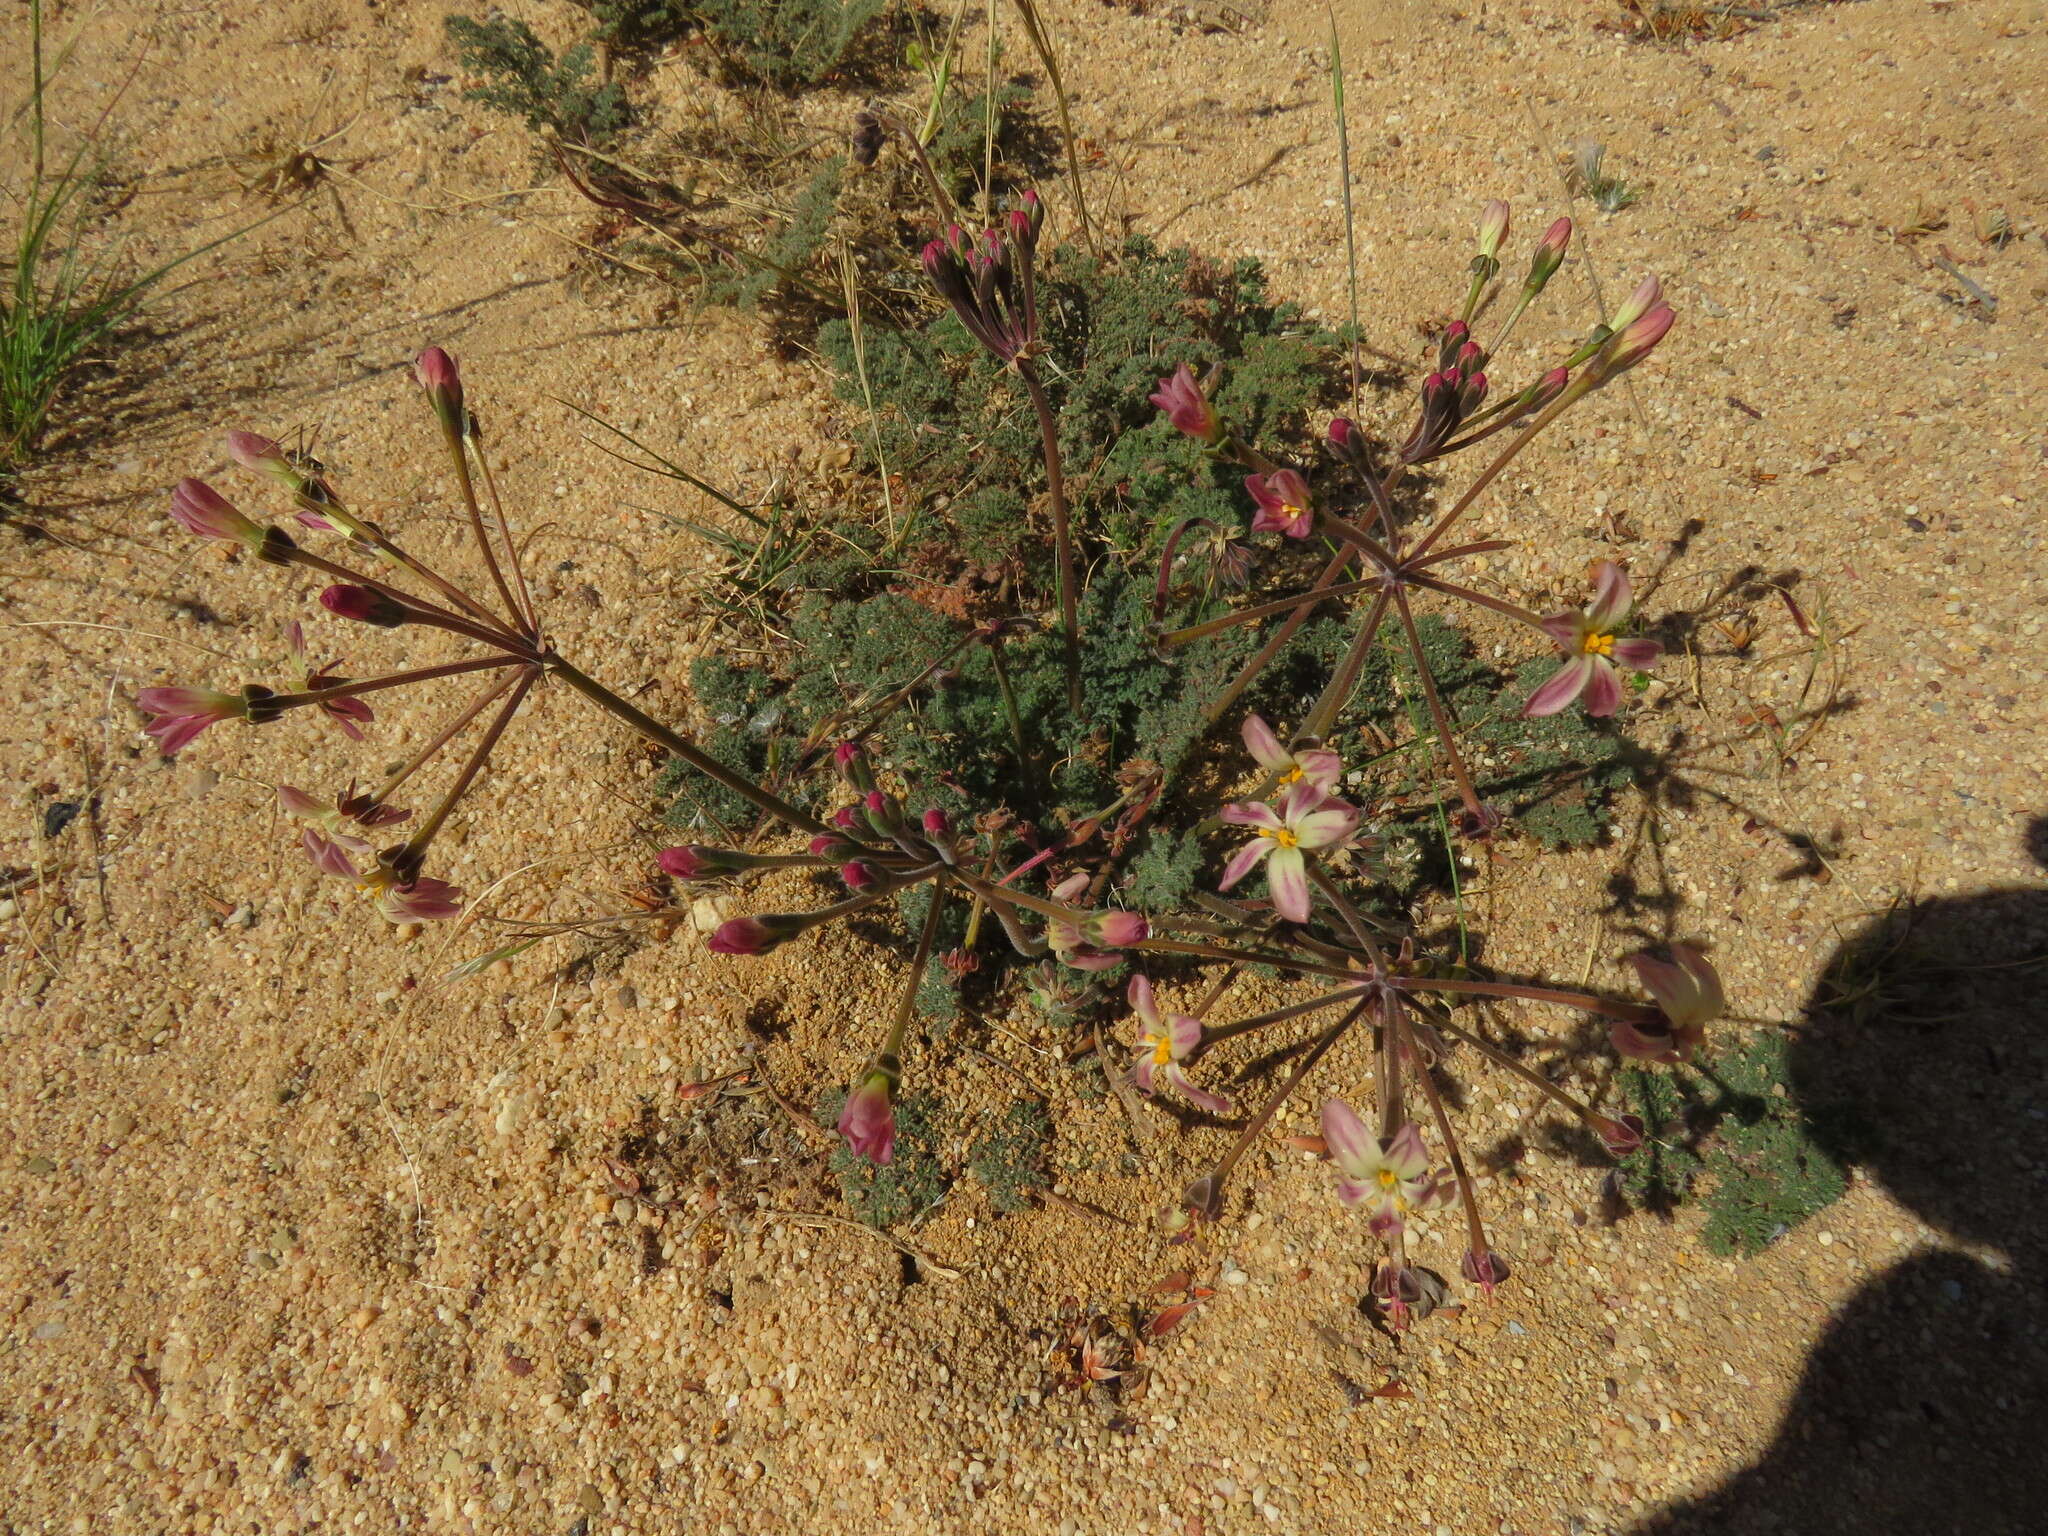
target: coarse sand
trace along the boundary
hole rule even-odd
[[[1461,1113],[1473,1147],[1520,1146],[1481,1185],[1514,1280],[1392,1343],[1356,1310],[1374,1250],[1307,1155],[1262,1143],[1228,1217],[1188,1250],[1163,1247],[1152,1219],[1226,1135],[1083,1093],[1061,1035],[1020,1006],[929,1055],[964,1138],[1029,1084],[1055,1108],[1055,1203],[999,1216],[971,1180],[893,1243],[839,1223],[826,1134],[798,1117],[865,1059],[898,961],[839,930],[751,963],[708,954],[693,919],[610,946],[543,947],[458,986],[436,981],[490,932],[392,931],[305,866],[271,790],[375,776],[433,717],[394,700],[366,752],[308,723],[214,730],[169,764],[139,732],[138,688],[278,674],[290,617],[359,673],[392,654],[383,636],[326,622],[306,583],[181,537],[166,509],[179,476],[227,476],[224,430],[308,431],[345,495],[450,559],[460,530],[407,361],[430,341],[459,353],[562,650],[670,719],[687,716],[689,659],[728,640],[702,596],[713,549],[646,506],[717,517],[602,453],[571,405],[611,419],[717,484],[820,484],[860,430],[811,360],[772,348],[760,321],[625,279],[567,283],[589,215],[509,121],[463,100],[436,4],[381,0],[224,7],[108,1],[50,8],[52,37],[76,43],[50,100],[60,137],[106,119],[120,260],[159,260],[259,217],[264,165],[316,139],[335,172],[305,204],[199,262],[21,482],[0,568],[0,761],[8,791],[0,929],[0,1532],[536,1532],[1583,1533],[1628,1532],[1796,1449],[1836,1403],[1870,1408],[1864,1451],[1742,1495],[1715,1530],[1890,1530],[1882,1478],[1972,1392],[2008,1427],[1950,1467],[1956,1529],[2022,1531],[2042,1492],[2038,1434],[2042,1161],[1970,1129],[2043,1113],[2038,1002],[2020,1001],[2006,1048],[1947,1050],[1937,1030],[1899,1080],[1959,1103],[1954,1170],[1999,1169],[1999,1220],[1967,1225],[1866,1167],[1842,1201],[1747,1262],[1708,1253],[1696,1209],[1611,1219],[1596,1168],[1544,1135],[1540,1096],[1475,1072]],[[1556,856],[1510,841],[1471,868],[1468,900],[1496,968],[1621,986],[1620,955],[1664,934],[1711,944],[1742,1031],[1798,1022],[1837,945],[1901,899],[1941,901],[2040,949],[2048,713],[2043,701],[2048,7],[2036,0],[1763,6],[1739,36],[1663,48],[1629,40],[1618,3],[1341,4],[1365,337],[1407,367],[1459,276],[1478,203],[1509,198],[1518,241],[1566,211],[1580,221],[1574,257],[1521,341],[1574,338],[1647,272],[1661,273],[1681,326],[1652,361],[1522,455],[1471,517],[1499,590],[1539,609],[1574,600],[1588,560],[1627,560],[1651,615],[1708,613],[1629,724],[1663,768],[1600,849]],[[1325,7],[1303,0],[1183,6],[1047,0],[1104,225],[1265,262],[1277,291],[1336,323],[1348,307]],[[437,870],[518,919],[618,910],[650,866],[653,757],[559,690],[528,712],[437,851]],[[1150,1355],[1142,1391],[1055,1392],[1050,1357],[1067,1303],[1122,1319],[1185,1266],[1217,1293]],[[1860,1377],[1828,1332],[1914,1265],[1936,1279],[1901,1324],[1929,1364],[2005,1329],[1959,1397]],[[676,55],[634,86],[658,127],[732,120],[735,97]],[[1564,152],[1591,136],[1642,195],[1612,216],[1567,191]],[[843,134],[857,98],[828,90],[789,107],[808,133]],[[1463,1231],[1434,1217],[1417,1251],[1454,1276]],[[685,1084],[746,1069],[774,1091],[683,1097]],[[9,6],[0,68],[25,80],[26,7]],[[1512,1019],[1539,1053],[1579,1025],[1529,1010]],[[2019,238],[1980,244],[1971,210],[2007,209]],[[571,5],[507,6],[565,39]],[[1327,1080],[1363,1080],[1369,1053],[1346,1045]],[[1071,233],[1067,187],[1046,180],[1056,234]],[[46,836],[53,801],[89,809]],[[1029,58],[1004,7],[1006,57]],[[1312,1129],[1304,1100],[1274,1130]]]

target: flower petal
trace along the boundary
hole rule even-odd
[[[1204,1033],[1201,1021],[1185,1014],[1170,1014],[1165,1018],[1172,1060],[1179,1061],[1184,1059],[1200,1045]]]
[[[1356,808],[1342,802],[1330,801],[1321,809],[1304,817],[1295,828],[1300,847],[1311,850],[1320,849],[1343,843],[1355,835],[1360,819],[1360,813]]]
[[[1592,675],[1594,658],[1582,655],[1571,658],[1533,692],[1522,713],[1524,717],[1546,717],[1559,713],[1577,699]]]
[[[1620,676],[1612,664],[1603,657],[1587,657],[1593,666],[1584,690],[1583,701],[1587,714],[1597,717],[1608,717],[1616,713],[1622,701],[1623,691]]]
[[[1284,825],[1282,818],[1270,805],[1263,802],[1234,802],[1224,806],[1218,816],[1225,824],[1256,827],[1277,831]]]
[[[1225,1097],[1209,1093],[1195,1086],[1181,1067],[1175,1064],[1165,1068],[1165,1075],[1173,1086],[1199,1108],[1213,1114],[1227,1113],[1231,1102]]]
[[[1548,635],[1569,655],[1577,655],[1581,649],[1581,640],[1588,626],[1583,615],[1575,611],[1551,615],[1541,620],[1538,626]]]
[[[1260,766],[1271,771],[1282,772],[1292,765],[1293,759],[1281,744],[1268,724],[1260,716],[1253,714],[1246,717],[1241,728],[1241,735],[1247,751]]]
[[[1337,1182],[1337,1192],[1340,1202],[1349,1207],[1355,1206],[1375,1196],[1377,1192],[1377,1186],[1360,1182],[1341,1176]]]
[[[1149,1095],[1155,1091],[1155,1065],[1150,1050],[1142,1051],[1130,1071],[1132,1080],[1138,1091]]]
[[[1267,865],[1268,890],[1274,907],[1284,918],[1294,922],[1306,922],[1310,916],[1311,902],[1305,857],[1299,848],[1279,848]]]
[[[1156,1031],[1159,1024],[1159,1016],[1149,978],[1142,974],[1132,974],[1127,989],[1127,1001],[1141,1022],[1140,1038],[1148,1031]]]
[[[1387,1143],[1383,1156],[1384,1163],[1404,1183],[1418,1179],[1428,1171],[1428,1155],[1418,1127],[1412,1122],[1404,1122]]]
[[[1405,1230],[1401,1215],[1391,1200],[1382,1200],[1373,1212],[1368,1222],[1368,1229],[1376,1236],[1384,1239],[1393,1237]]]
[[[1629,579],[1621,566],[1613,561],[1603,560],[1596,563],[1593,571],[1594,598],[1585,611],[1586,622],[1594,629],[1609,632],[1618,627],[1630,610],[1632,594]]]
[[[1341,776],[1342,769],[1339,755],[1335,750],[1327,748],[1308,748],[1294,754],[1294,763],[1300,769],[1304,780],[1327,793],[1333,790]]]
[[[1227,892],[1278,846],[1272,839],[1260,837],[1240,847],[1234,854],[1226,866],[1218,885],[1219,890]]]
[[[1663,645],[1657,640],[1643,637],[1618,638],[1614,641],[1611,653],[1612,659],[1616,664],[1638,671],[1645,671],[1656,665],[1663,652]]]
[[[1342,1171],[1355,1177],[1368,1177],[1377,1166],[1379,1153],[1377,1142],[1359,1117],[1344,1100],[1332,1098],[1323,1103],[1320,1118],[1322,1133],[1332,1159]]]

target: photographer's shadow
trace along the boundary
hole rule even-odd
[[[1815,1350],[1774,1442],[1759,1462],[1708,1495],[1669,1508],[1640,1528],[1643,1536],[1731,1536],[1774,1531],[1809,1536],[2002,1536],[2048,1530],[2048,1211],[2048,888],[2010,888],[1896,909],[1840,946],[1817,988],[1791,1057],[1791,1089],[1814,1123],[1816,1137],[1842,1161],[1856,1163],[1942,1237],[2002,1256],[1990,1263],[1951,1248],[1923,1252],[1876,1276],[1846,1303]],[[2028,829],[2032,854],[2048,865],[2048,817]]]

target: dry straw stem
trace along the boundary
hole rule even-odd
[[[1099,258],[1100,253],[1086,204],[1075,133],[1072,124],[1067,93],[1048,30],[1034,0],[1016,0],[1017,8],[1028,37],[1046,71],[1054,92],[1067,158],[1070,178],[1083,239],[1091,254]]]

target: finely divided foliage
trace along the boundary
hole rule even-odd
[[[1440,1081],[1457,1062],[1485,1062],[1534,1086],[1619,1156],[1641,1143],[1642,1123],[1582,1103],[1460,1018],[1458,1004],[1514,998],[1600,1018],[1621,1055],[1652,1063],[1689,1061],[1723,1002],[1718,977],[1696,946],[1632,957],[1649,1002],[1484,975],[1431,947],[1399,905],[1374,896],[1374,834],[1336,743],[1369,665],[1387,643],[1407,651],[1419,699],[1409,722],[1417,753],[1433,754],[1457,803],[1445,833],[1479,841],[1509,834],[1508,817],[1480,794],[1416,609],[1448,599],[1507,617],[1565,659],[1522,704],[1528,715],[1620,712],[1629,672],[1656,665],[1658,642],[1627,633],[1631,586],[1618,564],[1599,562],[1586,606],[1545,617],[1455,578],[1459,562],[1503,544],[1450,537],[1479,494],[1547,426],[1650,354],[1674,321],[1654,278],[1564,357],[1535,363],[1520,388],[1502,388],[1501,345],[1566,257],[1569,221],[1546,230],[1518,283],[1498,288],[1510,210],[1487,204],[1458,317],[1438,335],[1409,430],[1385,443],[1345,416],[1327,423],[1321,456],[1294,456],[1218,406],[1220,378],[1183,364],[1150,379],[1164,443],[1182,434],[1190,462],[1244,476],[1234,526],[1211,511],[1115,548],[1092,502],[1069,497],[1060,409],[1039,243],[1046,207],[1028,193],[991,229],[944,228],[922,258],[935,292],[1037,426],[1047,537],[1029,533],[1020,503],[995,610],[933,621],[941,645],[899,689],[840,711],[774,767],[750,773],[647,714],[559,652],[535,604],[454,358],[430,347],[415,370],[448,454],[483,581],[464,587],[348,507],[322,475],[248,432],[230,439],[235,460],[289,499],[299,536],[248,515],[198,480],[180,484],[169,511],[185,531],[321,577],[330,614],[383,630],[394,644],[435,629],[468,645],[464,657],[356,680],[305,663],[296,689],[152,687],[137,698],[164,753],[178,753],[223,719],[260,725],[311,708],[354,737],[374,725],[370,694],[458,678],[472,691],[414,755],[373,786],[278,791],[313,866],[358,888],[393,922],[454,918],[465,894],[426,872],[433,842],[538,684],[561,683],[643,735],[759,819],[753,832],[666,849],[659,871],[682,887],[793,868],[840,889],[821,905],[730,918],[708,937],[713,954],[755,957],[845,920],[910,913],[913,948],[891,1011],[839,1106],[837,1129],[852,1155],[889,1165],[926,978],[1017,965],[1049,1008],[1084,1011],[1089,977],[1121,970],[1135,1054],[1113,1065],[1136,1090],[1229,1118],[1239,1107],[1201,1082],[1204,1056],[1224,1039],[1287,1026],[1303,1031],[1278,1087],[1242,1115],[1223,1157],[1185,1192],[1166,1225],[1176,1239],[1221,1216],[1234,1167],[1349,1032],[1371,1036],[1371,1107],[1354,1111],[1362,1084],[1322,1084],[1321,1138],[1340,1196],[1383,1247],[1371,1293],[1393,1326],[1403,1326],[1444,1296],[1444,1282],[1410,1262],[1407,1215],[1456,1203],[1466,1226],[1465,1278],[1489,1293],[1508,1271],[1489,1237]],[[1034,726],[1089,751],[1089,694],[1138,661],[1133,638],[1178,677],[1211,748],[1244,752],[1251,792],[1231,800],[1196,785],[1189,754],[1102,765],[1112,799],[1065,798]],[[883,726],[941,691],[975,653],[986,657],[1002,770],[963,806],[958,772],[923,780],[886,749]],[[1207,887],[1184,903],[1141,912],[1128,905],[1132,856],[1166,815],[1192,825]],[[1332,639],[1291,733],[1246,706],[1312,617]],[[1433,521],[1410,513],[1404,477],[1492,439],[1491,459]],[[1300,1000],[1249,1018],[1209,1020],[1239,973],[1255,965],[1308,984]],[[422,813],[396,803],[444,756],[455,764]],[[1159,992],[1207,970],[1199,1004],[1177,1010]],[[378,849],[372,833],[403,826],[403,841]],[[331,539],[333,558],[301,545],[306,534]],[[1474,325],[1500,314],[1485,342]]]

